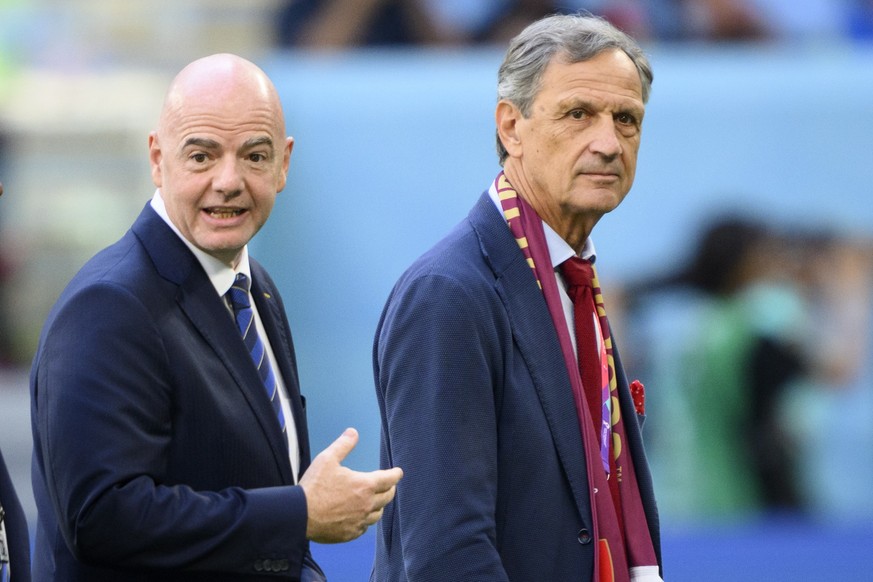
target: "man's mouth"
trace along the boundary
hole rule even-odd
[[[619,173],[606,170],[595,170],[593,171],[587,171],[583,173],[586,178],[595,182],[610,182],[620,179]]]
[[[224,208],[215,207],[211,208],[206,208],[205,211],[212,217],[219,219],[227,219],[235,217],[241,215],[244,211],[243,209],[233,208]]]

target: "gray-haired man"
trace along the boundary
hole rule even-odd
[[[644,112],[652,79],[649,63],[635,41],[598,17],[552,16],[533,23],[513,39],[499,73],[496,118],[499,157],[504,168],[464,221],[408,269],[390,295],[375,337],[374,368],[383,426],[382,466],[403,465],[406,475],[380,523],[372,581],[442,580],[661,581],[658,517],[638,420],[645,410],[641,383],[628,383],[613,341],[593,263],[595,250],[589,236],[598,219],[621,203],[633,183]]]

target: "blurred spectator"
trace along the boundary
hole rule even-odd
[[[603,17],[635,38],[645,39],[651,36],[645,4],[642,0],[516,0],[490,3],[493,7],[488,20],[481,23],[478,29],[471,36],[472,40],[479,42],[495,42],[503,44],[513,37],[532,21],[553,13],[575,13],[580,11],[586,11]]]
[[[7,245],[2,244],[3,232],[2,213],[0,213],[0,369],[11,365],[13,361],[10,332],[11,327],[6,316],[8,307],[7,294],[6,290],[11,279],[11,266],[6,255],[6,251]],[[0,182],[0,197],[2,197],[4,191],[2,182]],[[2,154],[2,142],[0,142],[0,154]]]
[[[811,512],[831,519],[870,519],[873,515],[873,456],[869,452],[873,447],[873,343],[873,240],[822,235],[817,237],[807,271],[813,333],[809,335],[808,349],[815,357],[819,373],[795,387],[787,404],[787,416],[795,431],[802,454],[798,456],[800,463],[801,484]]]
[[[754,0],[677,0],[682,8],[682,20],[685,26],[682,36],[688,38],[715,41],[756,40],[769,37],[769,28],[762,14],[753,4]]]
[[[427,1],[419,0],[290,0],[280,10],[278,21],[278,42],[284,46],[294,46],[321,49],[329,49],[360,46],[377,46],[427,44],[455,41],[449,29],[437,23],[434,19]]]
[[[850,5],[848,26],[850,38],[862,40],[869,40],[873,39],[873,0],[853,0]]]
[[[801,509],[803,505],[791,429],[784,424],[781,407],[792,381],[809,372],[811,364],[802,342],[807,326],[806,305],[798,283],[798,265],[779,236],[762,222],[742,217],[723,217],[713,222],[704,233],[688,265],[675,274],[633,286],[627,294],[636,301],[629,316],[639,319],[633,325],[650,330],[636,348],[650,344],[646,360],[651,410],[658,410],[647,423],[647,440],[665,514],[686,518],[730,517],[772,509]]]
[[[849,14],[857,0],[804,0],[802,6],[795,0],[747,0],[762,18],[773,37],[780,40],[823,40],[839,38],[848,33]]]
[[[753,40],[769,37],[768,29],[763,16],[749,0],[516,0],[490,3],[493,7],[490,21],[481,24],[480,29],[473,37],[476,41],[505,42],[532,20],[552,12],[569,13],[584,10],[603,17],[636,38],[655,40],[685,40],[692,39],[715,40]]]
[[[800,5],[794,0],[747,0],[764,20],[773,37],[783,41],[829,41],[841,39],[868,39],[873,37],[873,0],[806,0]]]
[[[647,382],[650,413],[646,427],[648,448],[663,513],[675,519],[725,519],[775,510],[811,512],[834,517],[873,516],[873,457],[866,453],[873,445],[873,343],[873,242],[799,228],[780,231],[762,221],[740,216],[716,218],[704,231],[687,265],[677,272],[637,282],[625,288],[625,317],[634,320],[627,325],[638,331],[626,349]]]

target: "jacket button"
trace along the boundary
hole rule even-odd
[[[592,538],[588,530],[583,528],[579,531],[577,539],[579,543],[585,545],[590,543]]]
[[[254,569],[258,572],[262,572],[264,570],[264,566],[263,561],[259,560],[257,560],[254,565]]]

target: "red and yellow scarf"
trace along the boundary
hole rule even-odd
[[[610,411],[611,438],[606,434],[604,443],[594,425],[582,384],[582,380],[564,312],[541,220],[531,206],[519,196],[501,171],[494,183],[507,222],[527,261],[544,296],[555,327],[570,379],[585,452],[594,525],[598,548],[595,554],[595,581],[600,582],[629,582],[631,567],[658,565],[653,547],[631,459],[627,450],[624,426],[619,404],[612,339],[595,270],[593,284],[597,314],[600,320],[603,351],[608,369],[608,395],[603,409]],[[601,450],[606,451],[605,460],[601,460]],[[600,387],[591,387],[597,391],[600,400]]]

